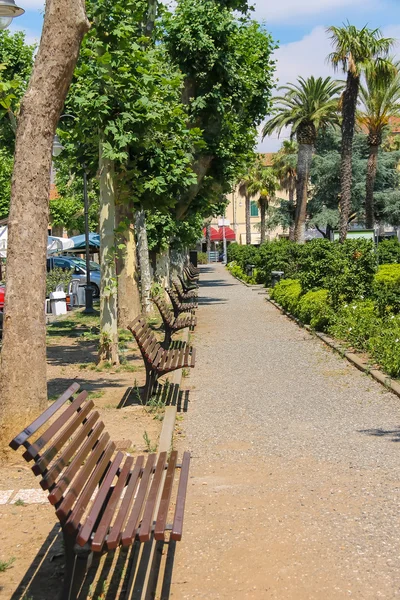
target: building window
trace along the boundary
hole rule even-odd
[[[255,201],[251,201],[250,210],[250,216],[253,217],[257,217],[259,216],[258,203]]]

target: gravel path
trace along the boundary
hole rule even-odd
[[[231,277],[221,265],[202,267],[198,328],[193,340],[197,350],[197,364],[188,381],[192,388],[188,413],[185,419],[185,447],[190,447],[193,455],[184,539],[177,548],[171,593],[172,598],[280,599],[400,598],[399,456],[400,426],[400,400],[336,355],[266,302],[261,290],[248,288]]]

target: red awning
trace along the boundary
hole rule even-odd
[[[211,240],[212,242],[216,241],[220,241],[221,237],[220,239],[219,231],[213,227],[211,227]],[[203,235],[205,239],[207,237],[206,228],[203,228]]]
[[[228,241],[236,241],[236,237],[235,233],[232,228],[228,227],[230,226],[226,226],[224,227],[220,227],[218,231],[218,241],[223,241],[224,237],[224,233],[223,231],[225,228],[225,239]]]

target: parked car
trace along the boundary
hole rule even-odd
[[[60,258],[65,258],[69,260],[71,260],[86,270],[86,260],[83,259],[79,257],[77,257],[73,255],[60,255]],[[90,261],[90,270],[93,271],[100,271],[100,264],[94,261]]]
[[[73,279],[78,279],[83,286],[86,282],[86,263],[81,259],[73,258],[62,256],[47,259],[47,272],[55,268],[59,268],[65,270],[73,270]],[[100,295],[100,271],[92,269],[90,271],[90,281],[93,291],[93,297],[97,299]]]
[[[0,310],[2,311],[4,307],[5,293],[5,288],[4,286],[0,286]]]

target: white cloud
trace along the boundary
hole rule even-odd
[[[362,6],[364,11],[368,7],[377,6],[377,0],[281,0],[275,1],[255,0],[256,9],[255,14],[258,19],[265,19],[269,22],[285,22],[292,21],[300,17],[314,16],[324,13],[341,10],[346,7],[354,8],[358,6]]]

